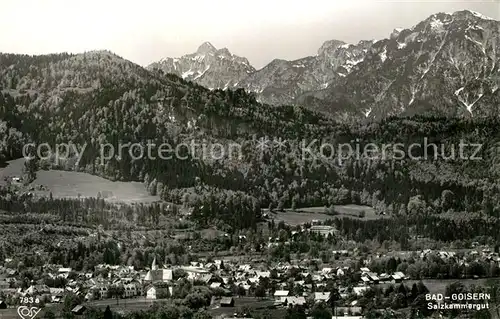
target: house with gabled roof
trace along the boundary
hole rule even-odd
[[[392,281],[395,283],[399,283],[406,279],[406,275],[404,273],[400,272],[395,272],[395,273],[391,275]]]
[[[74,315],[81,315],[85,312],[86,308],[84,305],[78,305],[74,307],[71,311]]]
[[[362,267],[361,269],[360,267],[360,270],[362,274],[371,272],[371,271],[370,269],[366,267]]]
[[[221,288],[222,288],[222,283],[218,282],[212,282],[209,287],[212,289]]]
[[[284,298],[283,302],[285,306],[304,306],[306,303],[306,299],[302,296],[297,296],[299,297],[293,296],[289,296]]]
[[[220,301],[220,307],[234,307],[234,299],[231,297],[222,297]]]
[[[32,286],[28,287],[24,293],[25,295],[36,296],[47,294],[50,294],[50,288],[46,285],[30,285]]]
[[[276,299],[283,300],[283,298],[287,297],[289,295],[289,291],[287,290],[276,290],[274,293],[275,300]]]
[[[256,277],[261,278],[270,278],[271,273],[269,272],[271,271],[256,271]]]
[[[315,292],[314,295],[314,301],[317,302],[328,302],[330,299],[331,293],[329,292]]]
[[[164,297],[168,296],[172,296],[173,292],[173,287],[171,286],[165,287],[167,286],[161,286],[154,284],[146,288],[146,299],[151,299],[153,300],[166,298]]]

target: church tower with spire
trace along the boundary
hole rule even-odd
[[[155,271],[158,270],[158,267],[156,263],[156,256],[155,256],[152,263],[151,268],[151,270]]]
[[[155,256],[152,263],[150,270],[147,273],[143,281],[155,283],[156,282],[168,282],[173,280],[173,273],[172,269],[162,269],[164,268],[159,269],[157,263],[156,256]]]

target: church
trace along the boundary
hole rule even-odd
[[[168,282],[173,280],[173,273],[172,269],[158,269],[158,267],[156,263],[156,257],[155,257],[152,263],[151,268],[147,273],[144,279],[145,282],[153,283],[160,282]]]

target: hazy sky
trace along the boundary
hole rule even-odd
[[[377,0],[309,0],[305,1],[259,0],[244,1],[232,0],[143,0],[137,1],[119,0],[1,0],[0,37],[0,52],[39,54],[65,51],[74,53],[99,49],[108,49],[129,60],[144,65],[164,57],[175,57],[194,52],[202,42],[209,41],[218,48],[227,47],[232,53],[246,57],[258,69],[275,58],[294,59],[315,54],[325,40],[338,39],[351,43],[364,39],[379,39],[388,37],[395,27],[410,27],[434,13],[470,9],[500,20],[500,0],[439,1],[431,0],[412,1],[406,0],[393,1]]]

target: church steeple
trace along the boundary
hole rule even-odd
[[[156,257],[154,257],[154,259],[152,263],[151,270],[157,270],[158,268],[156,264]]]

